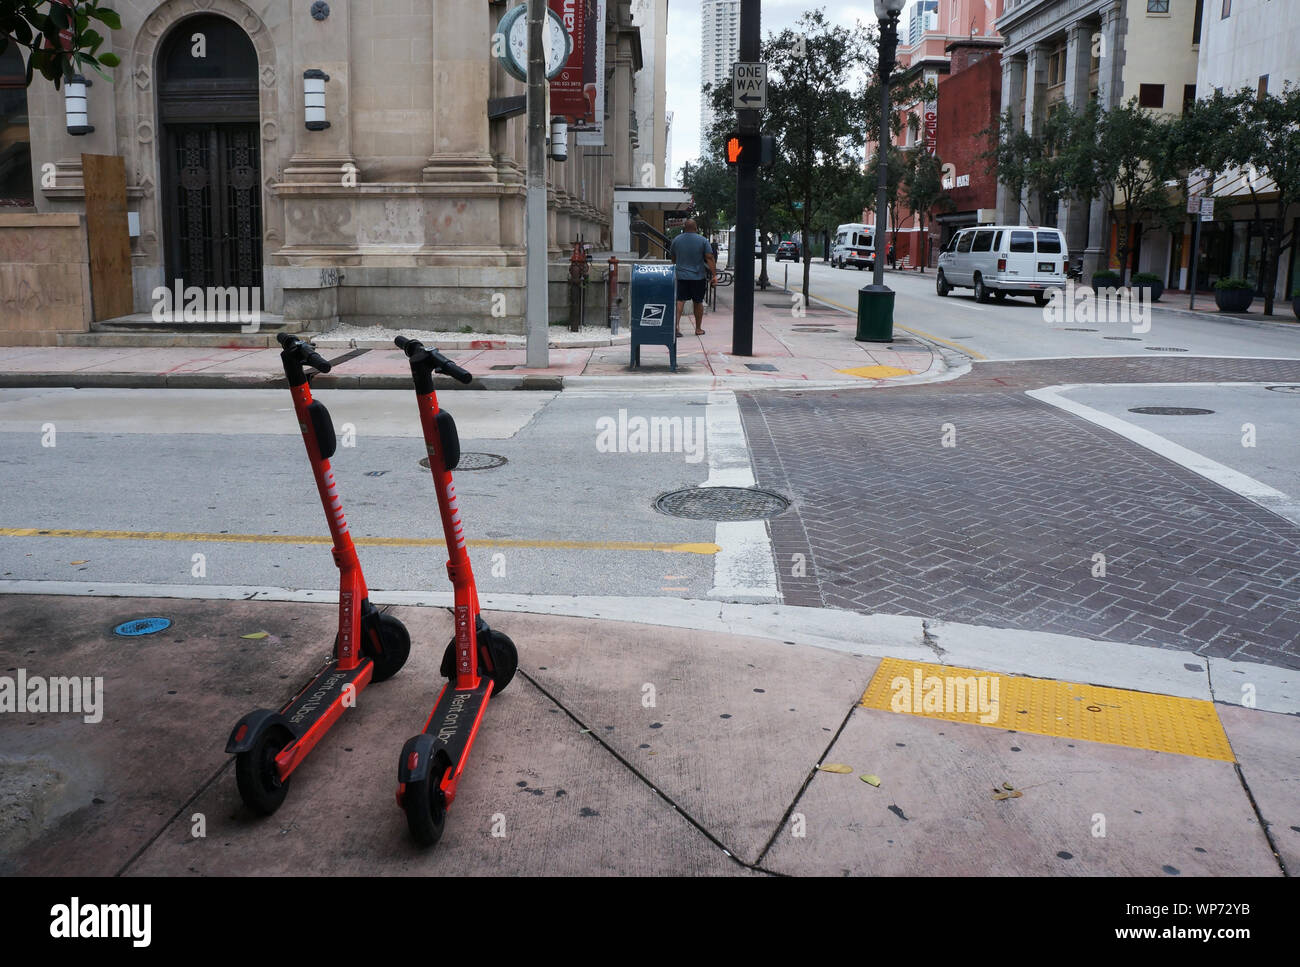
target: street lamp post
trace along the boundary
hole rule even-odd
[[[888,153],[891,141],[889,118],[890,106],[889,85],[896,58],[899,16],[907,0],[873,0],[880,28],[880,37],[878,62],[880,89],[880,125],[878,137],[878,184],[874,238],[875,253],[872,284],[859,290],[858,324],[856,340],[861,341],[892,342],[894,291],[884,284],[885,238],[884,224],[888,208]]]

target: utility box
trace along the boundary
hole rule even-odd
[[[630,364],[634,369],[640,365],[640,346],[645,345],[662,345],[668,348],[671,371],[676,371],[676,277],[675,264],[634,264],[632,268],[629,299],[631,310],[629,320],[631,356]]]

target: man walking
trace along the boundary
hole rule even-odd
[[[688,219],[684,224],[682,233],[675,237],[670,245],[669,256],[677,268],[677,310],[675,320],[676,337],[681,338],[680,326],[686,300],[693,302],[696,335],[702,335],[703,306],[708,286],[716,267],[716,262],[709,242],[698,233],[698,226],[696,220]]]

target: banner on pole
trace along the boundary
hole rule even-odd
[[[607,0],[548,0],[548,5],[561,19],[572,40],[570,58],[549,83],[552,115],[565,117],[578,145],[604,145],[604,27]]]

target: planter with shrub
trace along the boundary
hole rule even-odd
[[[1092,278],[1091,287],[1095,292],[1108,288],[1118,288],[1121,284],[1121,278],[1119,273],[1109,270],[1105,270],[1095,273]]]
[[[1153,273],[1139,273],[1132,276],[1131,284],[1134,289],[1148,289],[1150,302],[1158,302],[1163,294],[1164,286],[1159,276]]]
[[[1222,278],[1215,282],[1215,299],[1218,309],[1223,312],[1247,313],[1254,299],[1254,286],[1246,280],[1238,278]]]

